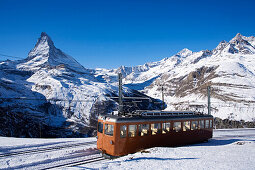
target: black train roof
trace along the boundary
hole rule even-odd
[[[109,115],[99,115],[98,119],[103,120],[110,122],[120,122],[118,123],[125,122],[137,122],[156,121],[161,121],[178,120],[182,119],[191,120],[201,118],[213,118],[213,116],[211,115],[205,114],[201,114],[189,111],[168,111],[170,112],[163,111],[165,112],[160,111],[154,112],[156,111],[147,111],[142,113],[145,113],[143,114],[130,114],[125,116]],[[154,115],[152,114],[155,113]]]

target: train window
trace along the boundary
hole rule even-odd
[[[209,128],[209,120],[205,120],[205,128]]]
[[[192,130],[198,129],[198,121],[192,121],[191,131]]]
[[[170,131],[170,122],[166,122],[168,123],[162,123],[162,134],[164,134]]]
[[[173,130],[177,132],[179,132],[181,129],[181,122],[174,122],[173,126]]]
[[[111,136],[113,136],[114,126],[115,125],[105,124],[105,134]]]
[[[155,135],[160,132],[160,123],[153,123],[155,124],[151,124],[151,127],[152,135]]]
[[[199,128],[202,129],[204,128],[204,120],[200,120],[199,123]]]
[[[135,137],[136,136],[137,126],[135,125],[129,125],[129,131],[128,136],[131,137]]]
[[[214,121],[210,120],[210,128],[212,128],[213,122]]]
[[[99,133],[103,133],[103,123],[102,122],[98,122],[98,131]]]
[[[187,121],[183,122],[183,131],[186,131],[190,130],[190,121]]]
[[[126,125],[122,125],[121,127],[120,125],[120,136],[121,138],[125,138],[127,135],[127,126]]]
[[[139,124],[139,136],[143,136],[148,135],[149,128],[149,124]]]

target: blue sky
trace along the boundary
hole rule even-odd
[[[235,36],[238,32],[246,36],[255,36],[255,19],[254,15],[255,5],[255,0],[230,1],[218,0],[205,0],[201,1],[191,0],[187,1],[181,0],[103,0],[42,0],[31,1],[21,0],[0,0],[0,53],[25,58],[30,50],[33,48],[41,32],[45,32],[51,37],[55,44],[55,46],[73,57],[84,66],[88,68],[116,68],[121,65],[132,66],[143,64],[147,62],[157,61],[173,55],[184,48],[196,51],[215,48],[221,40],[229,40]],[[1,56],[0,59],[7,59]]]

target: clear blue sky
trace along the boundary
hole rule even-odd
[[[55,44],[55,46],[73,57],[84,66],[88,68],[116,68],[122,65],[129,66],[133,66],[153,61],[157,61],[173,55],[182,49],[187,48],[193,51],[199,51],[203,49],[212,49],[216,47],[221,40],[230,40],[239,32],[243,35],[248,36],[255,35],[255,0],[231,0],[227,1],[221,0],[203,0],[199,1],[193,0],[116,0],[68,0],[36,0],[30,1],[22,0],[0,0],[0,53],[10,55],[21,57],[27,57],[28,52],[33,48],[41,32],[45,32],[51,37]]]

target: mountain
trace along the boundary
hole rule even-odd
[[[207,113],[207,86],[211,86],[211,109],[214,116],[224,119],[254,121],[255,95],[255,36],[248,37],[238,34],[229,42],[222,40],[214,50],[203,50],[195,53],[186,48],[174,55],[158,61],[132,67],[121,66],[115,69],[86,69],[73,58],[55,47],[54,43],[46,33],[42,33],[35,46],[29,53],[27,59],[15,61],[0,61],[0,136],[37,137],[60,137],[91,136],[96,127],[97,113],[110,113],[117,109],[118,84],[117,73],[121,72],[124,77],[124,96],[146,97],[151,99],[140,102],[126,100],[125,110],[131,112],[136,109],[161,109],[162,87],[164,95],[166,110],[190,110],[194,109]]]
[[[0,129],[5,129],[0,131],[0,135],[5,136],[17,136],[36,137],[40,136],[47,137],[68,137],[92,135],[93,131],[96,127],[96,115],[99,113],[110,113],[117,109],[118,104],[116,99],[110,98],[118,96],[118,87],[116,83],[108,83],[98,75],[95,74],[95,70],[87,69],[78,63],[75,59],[56,48],[52,40],[46,33],[42,33],[35,46],[29,53],[27,58],[23,60],[13,61],[4,61],[0,62],[0,108],[1,114],[0,123]],[[160,104],[150,104],[149,100],[135,105],[131,103],[126,109],[159,109]],[[142,94],[137,91],[124,87],[124,96],[136,96],[148,97]],[[150,99],[154,101],[159,101],[154,99]]]
[[[255,105],[255,50],[255,39],[253,36],[249,37],[245,37],[238,33],[233,39],[228,42],[224,40],[220,42],[218,46],[212,50],[204,50],[197,52],[193,52],[185,48],[175,55],[161,60],[161,61],[149,63],[133,67],[125,67],[123,66],[117,69],[103,72],[104,77],[108,77],[108,81],[112,80],[110,75],[120,71],[125,75],[124,82],[126,86],[140,91],[154,98],[161,98],[162,85],[164,88],[164,93],[167,106],[166,110],[199,109],[200,111],[207,112],[207,86],[211,86],[212,114],[223,119],[228,118],[238,120],[254,121],[255,119],[254,111]],[[98,69],[96,73],[100,75],[102,71]]]

